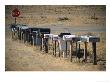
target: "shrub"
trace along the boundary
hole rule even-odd
[[[69,20],[69,18],[65,17],[59,17],[58,20],[59,21]]]

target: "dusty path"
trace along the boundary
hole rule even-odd
[[[33,46],[27,46],[23,43],[18,41],[11,41],[13,40],[9,37],[11,37],[10,30],[8,29],[6,29],[6,34],[5,51],[5,70],[8,71],[32,71],[30,70],[35,71],[73,71],[71,70],[78,71],[97,71],[104,70],[103,67],[104,66],[98,65],[92,65],[92,63],[87,63],[85,64],[72,62],[72,64],[68,59],[58,58],[60,57],[55,57],[50,54],[46,54],[42,52],[41,52],[36,48],[31,47]]]

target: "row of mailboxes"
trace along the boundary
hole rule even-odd
[[[26,25],[18,24],[12,24],[11,27],[11,31],[15,33],[15,29],[17,32],[16,32],[18,36],[17,36],[19,40],[23,40],[25,42],[32,43],[30,44],[37,45],[41,45],[42,40],[41,42],[43,36],[45,35],[43,34],[49,34],[50,33],[50,29],[48,28],[40,28],[30,27]],[[12,36],[13,36],[13,35],[12,34]]]
[[[70,36],[69,38],[69,35],[65,35],[64,38],[65,41],[70,41],[72,43],[73,41],[73,43],[76,42],[77,44],[77,42],[81,43],[79,42],[84,42],[85,43],[84,56],[84,61],[87,61],[87,44],[88,42],[92,43],[93,53],[93,64],[97,64],[96,50],[96,42],[99,42],[100,40],[100,38],[95,36]],[[70,53],[72,51],[72,45],[71,43],[71,45],[70,51],[71,49]],[[72,61],[72,55],[71,54],[73,53],[70,54],[71,56],[70,60]],[[80,56],[77,52],[76,56],[77,54],[80,58],[81,54],[80,53]],[[78,52],[80,52],[80,47],[79,50]],[[71,39],[72,39],[72,40],[71,41]],[[76,46],[77,46],[77,45],[76,44]],[[76,50],[77,50],[77,49],[76,48]]]
[[[85,43],[91,42],[93,47],[94,60],[94,64],[96,64],[96,42],[99,42],[100,40],[100,38],[95,36],[81,36],[71,35],[71,33],[61,33],[58,35],[50,34],[50,29],[48,28],[31,28],[25,25],[15,25],[17,26],[13,26],[11,27],[18,30],[18,36],[20,40],[23,39],[24,41],[25,43],[25,41],[29,42],[34,45],[40,45],[41,47],[41,51],[44,47],[46,53],[48,53],[48,48],[49,42],[48,42],[50,39],[53,45],[54,43],[53,48],[53,53],[56,57],[56,48],[58,48],[59,52],[59,57],[63,52],[63,56],[66,57],[67,55],[67,51],[69,51],[69,54],[71,57],[70,57],[72,61],[72,50],[73,50],[72,44],[76,43],[77,44],[78,42],[79,46],[81,42],[84,42],[85,44],[85,49],[81,49],[78,47],[76,47],[76,55],[79,55],[80,58],[80,54],[83,53],[84,53],[85,58],[84,56],[85,60],[86,58],[87,49],[87,44]],[[56,46],[57,45],[59,46]]]
[[[63,52],[64,56],[67,55],[67,51],[69,50],[71,50],[70,47],[71,46],[73,45],[70,43],[76,43],[76,47],[78,45],[77,44],[78,42],[79,46],[81,42],[84,42],[85,44],[85,49],[81,49],[78,47],[77,47],[76,48],[76,55],[79,57],[83,56],[80,54],[84,54],[82,55],[86,57],[83,58],[86,60],[87,53],[87,49],[86,46],[87,48],[87,43],[90,42],[91,42],[93,47],[93,51],[94,59],[93,57],[94,61],[94,64],[96,64],[96,42],[99,42],[100,40],[100,38],[95,36],[82,36],[70,35],[68,32],[68,35],[64,35],[67,33],[62,33],[62,36],[59,37],[59,35],[53,35],[55,34],[52,35],[51,33],[51,36],[54,43],[55,41],[54,45],[55,43],[55,46],[52,47],[56,48],[56,42],[58,43],[58,46],[59,50]],[[55,51],[52,52],[55,52],[54,54],[56,55],[56,50],[57,49],[54,49]],[[47,35],[47,38],[50,38],[50,35]],[[72,55],[71,58],[72,60]],[[72,51],[68,51],[70,52]]]

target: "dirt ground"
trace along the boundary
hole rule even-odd
[[[5,70],[8,71],[102,71],[106,70],[106,69],[105,65],[97,64],[99,65],[94,65],[91,63],[84,63],[86,64],[82,63],[74,62],[75,61],[71,62],[67,59],[56,57],[55,57],[51,54],[46,54],[43,52],[39,51],[39,49],[35,47],[33,47],[29,45],[27,45],[20,41],[16,40],[12,40],[11,37],[11,33],[9,28],[6,28],[6,35],[5,42],[6,40],[5,48],[6,52],[5,50]]]

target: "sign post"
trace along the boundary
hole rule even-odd
[[[18,8],[14,8],[16,9],[12,10],[12,15],[15,19],[15,25],[16,23],[16,16],[17,18],[20,14],[20,10],[19,12]]]

